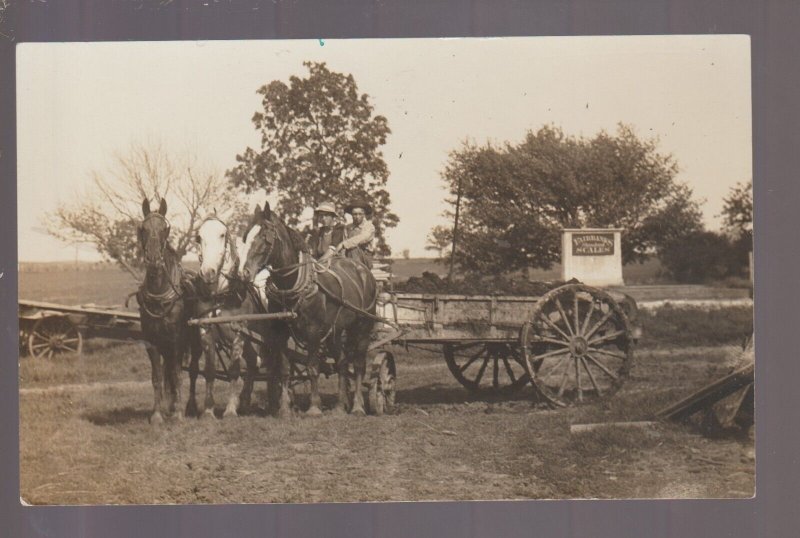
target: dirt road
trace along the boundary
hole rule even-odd
[[[533,407],[524,391],[517,399],[474,400],[454,381],[440,357],[420,352],[399,357],[400,375],[399,408],[393,416],[356,418],[325,415],[317,419],[298,417],[283,421],[261,414],[233,419],[171,421],[157,429],[147,423],[152,397],[143,358],[134,347],[102,347],[67,365],[22,365],[21,416],[21,496],[34,504],[157,503],[230,503],[535,498],[749,497],[754,493],[753,442],[747,436],[710,440],[688,426],[664,425],[648,430],[606,430],[578,436],[569,434],[569,424],[616,420],[647,420],[652,412],[726,370],[733,348],[701,347],[643,350],[625,388],[606,404],[554,411]],[[335,380],[323,381],[323,406],[333,405]],[[60,375],[79,369],[81,382],[58,383]],[[217,393],[220,413],[226,386],[220,382]]]

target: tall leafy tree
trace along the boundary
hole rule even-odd
[[[380,149],[390,133],[387,118],[376,114],[367,94],[360,94],[353,76],[330,71],[324,63],[304,62],[309,74],[305,77],[291,76],[288,84],[275,80],[257,90],[262,97],[262,108],[254,114],[252,121],[261,138],[260,149],[248,148],[236,157],[238,165],[226,173],[233,185],[248,193],[261,189],[278,194],[278,209],[290,224],[297,224],[304,209],[327,200],[342,206],[354,198],[364,198],[373,204],[379,255],[388,255],[390,251],[384,236],[386,228],[396,226],[399,218],[389,210],[390,196],[386,188],[389,172]]]
[[[749,267],[749,256],[753,249],[753,186],[752,180],[745,183],[738,183],[730,189],[728,196],[723,199],[723,209],[721,215],[723,219],[723,226],[730,238],[739,263],[743,267]]]
[[[629,126],[619,125],[615,134],[601,132],[591,139],[567,136],[561,129],[550,125],[528,133],[520,143],[502,145],[465,143],[451,154],[443,175],[451,196],[448,202],[455,205],[460,186],[461,202],[456,261],[466,271],[487,273],[536,267],[547,268],[560,258],[560,230],[565,227],[623,227],[623,262],[642,260],[662,246],[689,233],[702,229],[699,207],[687,186],[676,181],[677,166],[672,157],[658,152],[656,140],[641,140]]]
[[[452,245],[452,228],[441,225],[433,227],[427,237],[427,241],[424,248],[428,251],[434,251],[438,254],[438,258],[443,259],[445,251]]]
[[[723,199],[723,209],[721,214],[725,228],[737,235],[747,234],[752,232],[753,220],[753,187],[752,180],[745,183],[738,183],[730,189],[728,196]]]

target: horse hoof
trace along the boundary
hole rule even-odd
[[[163,416],[158,412],[152,414],[149,421],[151,425],[156,426],[162,425],[164,422]]]
[[[209,408],[204,411],[204,413],[198,418],[208,418],[216,420],[216,416],[214,412],[213,408]]]
[[[173,416],[176,421],[179,422],[183,422],[184,420],[184,414],[181,412],[175,412]]]
[[[312,406],[306,411],[305,415],[311,417],[315,417],[322,416],[322,411],[318,408],[320,407]]]
[[[286,408],[280,408],[277,413],[277,418],[280,419],[288,419],[292,417],[292,412],[290,409]]]
[[[347,414],[346,410],[343,406],[337,405],[332,409],[331,414],[337,416],[344,416]]]
[[[194,417],[198,415],[198,410],[196,402],[190,401],[187,405],[185,411],[185,416],[192,417]]]
[[[366,416],[366,415],[365,411],[361,408],[356,408],[351,411],[351,413],[353,416],[357,416],[361,417]]]
[[[238,417],[237,411],[233,408],[226,408],[226,409],[223,414],[223,418],[234,417]]]

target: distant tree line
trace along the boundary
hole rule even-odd
[[[657,139],[641,139],[630,126],[620,124],[614,133],[601,132],[591,138],[570,136],[552,124],[529,132],[517,143],[479,145],[467,141],[451,152],[442,176],[448,191],[449,219],[453,218],[457,200],[461,205],[455,261],[462,274],[495,275],[533,268],[548,268],[560,258],[560,230],[565,227],[623,227],[622,261],[630,264],[656,255],[675,280],[691,282],[742,275],[752,243],[752,182],[736,186],[725,200],[723,234],[703,230],[700,210],[690,188],[676,179],[679,167],[672,156],[658,152]],[[376,114],[367,94],[360,93],[353,76],[332,71],[323,63],[306,62],[307,75],[272,81],[256,89],[262,103],[251,119],[260,141],[256,148],[247,147],[236,156],[236,165],[222,175],[191,155],[173,155],[157,143],[135,145],[116,155],[108,170],[92,172],[92,187],[45,217],[49,233],[67,241],[92,243],[102,255],[136,274],[142,271],[136,236],[141,198],[168,198],[174,245],[180,256],[195,249],[194,238],[201,220],[212,211],[223,215],[234,227],[248,212],[244,202],[251,192],[277,196],[279,213],[292,225],[297,225],[304,210],[326,200],[342,206],[353,198],[364,198],[373,203],[377,233],[377,255],[388,256],[391,252],[384,236],[387,229],[397,225],[399,218],[390,210],[391,198],[386,188],[389,172],[381,150],[391,132],[386,117]],[[430,231],[427,248],[446,262],[452,261],[453,226],[438,226]]]
[[[698,283],[714,280],[723,280],[730,277],[741,278],[749,276],[749,255],[753,248],[753,224],[752,181],[736,184],[725,199],[721,216],[723,220],[723,230],[719,232],[700,230],[691,232],[676,242],[666,245],[659,257],[670,274],[679,282]]]
[[[657,140],[639,138],[630,126],[620,124],[614,134],[602,132],[591,138],[567,136],[559,127],[547,126],[527,133],[520,143],[478,145],[468,142],[451,152],[442,176],[449,193],[447,217],[452,221],[457,203],[460,212],[455,261],[462,273],[492,275],[533,268],[547,269],[561,257],[561,229],[566,228],[595,227],[619,227],[624,229],[622,251],[624,263],[639,262],[656,255],[673,278],[679,281],[698,281],[740,274],[743,266],[741,258],[750,237],[740,231],[752,221],[752,209],[747,210],[751,184],[737,186],[727,199],[724,211],[726,234],[704,231],[699,205],[692,197],[692,189],[677,180],[678,167],[673,156],[657,152]],[[430,231],[427,248],[440,253],[440,259],[449,264],[452,257],[453,227],[440,225]]]

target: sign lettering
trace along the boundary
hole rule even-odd
[[[591,233],[576,233],[572,234],[572,254],[575,256],[606,256],[614,254],[614,233],[603,233],[593,232]]]

